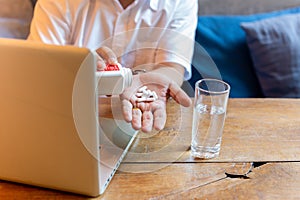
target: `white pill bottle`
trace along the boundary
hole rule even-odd
[[[126,88],[130,86],[131,86],[133,77],[131,69],[127,68],[123,68],[120,64],[117,64],[113,65],[107,65],[107,66],[104,70],[96,72],[97,82],[98,80],[98,86],[97,91],[98,89],[98,95],[117,95],[121,94],[124,90]]]

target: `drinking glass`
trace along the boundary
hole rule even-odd
[[[191,155],[198,158],[205,159],[216,158],[219,154],[221,145],[224,123],[225,123],[227,104],[230,90],[230,86],[225,82],[221,80],[215,79],[210,79],[202,79],[196,82],[195,87],[195,93],[193,115],[192,135],[191,148]]]

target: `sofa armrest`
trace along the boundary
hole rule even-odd
[[[5,38],[26,39],[28,35],[31,21],[33,13],[33,8],[31,0],[1,0],[0,15],[0,37]]]

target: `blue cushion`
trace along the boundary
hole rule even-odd
[[[259,82],[255,72],[249,50],[247,46],[246,38],[246,34],[240,26],[240,22],[250,22],[258,20],[290,13],[300,13],[300,7],[271,12],[250,15],[234,16],[199,16],[196,32],[196,43],[198,43],[206,50],[213,60],[220,71],[222,79],[231,85],[231,90],[230,97],[261,97],[263,96]],[[198,55],[198,51],[195,47],[195,51],[192,64],[193,66],[192,71],[194,76],[188,82],[193,86],[198,79],[202,76],[207,77],[207,76],[212,77],[215,72],[211,74],[205,70],[207,68],[203,62],[203,57]],[[219,78],[217,74],[214,78]]]
[[[242,23],[241,26],[246,32],[248,45],[251,53],[257,75],[263,91],[264,96],[269,97],[282,97],[286,98],[293,97],[300,97],[300,14],[290,14],[282,16],[266,19],[255,22]]]

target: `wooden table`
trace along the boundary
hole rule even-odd
[[[183,108],[172,101],[168,103],[168,118],[166,126],[163,131],[148,134],[140,133],[133,144],[123,163],[111,182],[104,194],[95,199],[200,199],[300,199],[300,99],[230,99],[229,103],[220,156],[210,160],[200,160],[191,158],[189,150],[191,131],[192,108]],[[0,199],[87,199],[87,197],[51,190],[18,184],[0,181]]]

